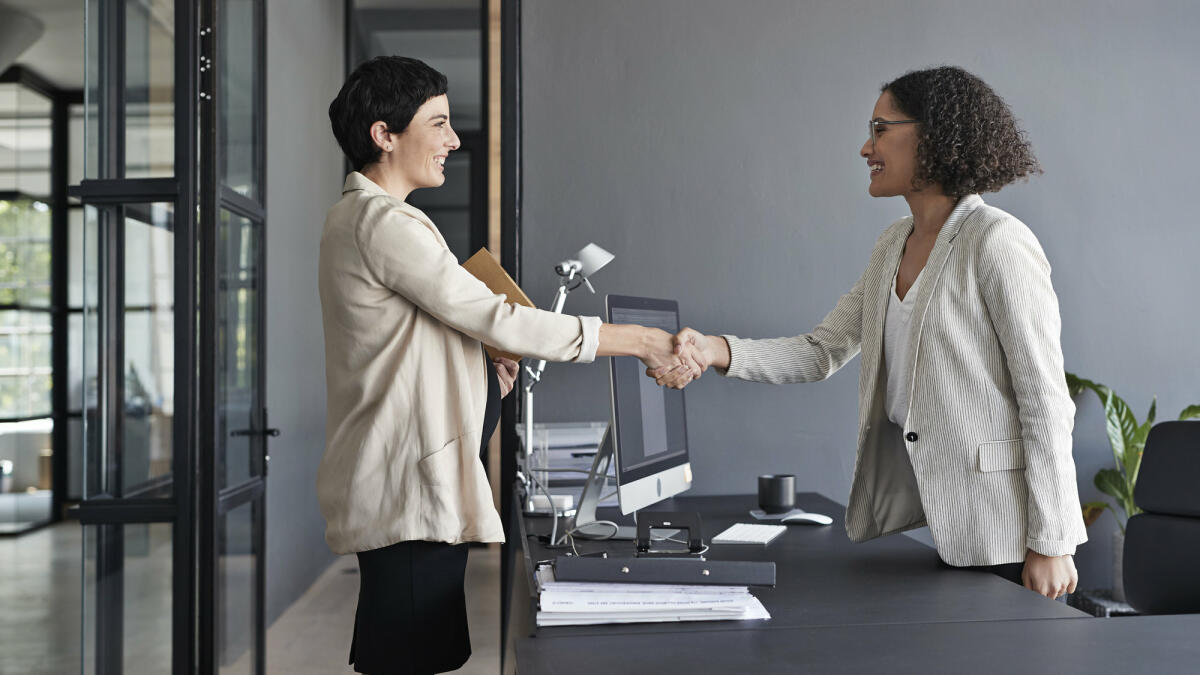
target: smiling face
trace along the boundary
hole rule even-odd
[[[399,134],[386,133],[393,151],[387,152],[388,145],[384,146],[385,152],[382,159],[398,179],[414,189],[425,187],[437,187],[445,182],[444,166],[448,153],[460,147],[460,141],[450,124],[448,98],[444,94],[429,99],[417,110],[408,126]]]
[[[903,124],[887,125],[876,125],[875,143],[869,137],[859,152],[867,161],[870,179],[869,194],[874,197],[905,196],[914,192],[913,184],[918,136],[919,124]],[[891,92],[884,91],[877,100],[871,118],[875,122],[904,120],[910,117],[896,108]]]

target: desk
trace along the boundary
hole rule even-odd
[[[912,623],[751,629],[719,631],[692,623],[687,631],[669,635],[598,635],[524,639],[517,643],[517,666],[519,675],[604,673],[707,674],[778,673],[855,674],[939,673],[981,675],[1011,675],[1015,673],[1093,674],[1126,673],[1195,673],[1200,662],[1200,614],[1112,619],[1055,619],[942,623]]]
[[[774,560],[777,565],[777,587],[752,589],[773,617],[768,621],[734,621],[535,628],[533,624],[533,596],[528,572],[534,562],[564,553],[545,549],[531,534],[549,533],[548,518],[517,519],[525,556],[515,564],[509,629],[514,633],[518,673],[524,674],[563,672],[611,674],[613,666],[632,672],[758,672],[772,666],[795,670],[798,663],[811,663],[814,672],[862,672],[874,667],[885,673],[904,670],[899,654],[911,654],[915,669],[927,672],[934,653],[953,651],[972,661],[972,667],[957,672],[980,672],[976,663],[995,630],[1025,631],[1032,640],[1049,626],[1088,639],[1088,615],[986,573],[940,569],[935,551],[904,536],[889,536],[861,544],[850,542],[845,533],[843,507],[820,495],[804,493],[797,496],[798,507],[832,516],[834,524],[824,527],[795,525],[768,546],[713,545],[708,555],[715,560]],[[747,511],[757,505],[753,496],[681,497],[662,503],[655,510],[700,512],[706,540],[735,522],[753,522]],[[633,542],[576,542],[581,551],[603,549],[617,555],[632,556]],[[1111,649],[1128,648],[1134,641],[1112,635]],[[992,649],[1017,653],[1018,645],[1007,642]],[[1080,623],[1074,633],[1058,625]],[[1049,651],[1053,648],[1044,637],[1035,639]],[[1013,660],[1004,663],[1004,672],[1011,672]]]

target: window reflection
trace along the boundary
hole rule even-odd
[[[131,178],[174,176],[174,0],[143,0],[126,2],[125,52],[126,177]]]
[[[123,485],[126,491],[169,473],[172,455],[171,434],[174,405],[174,252],[173,207],[167,203],[125,206],[124,368],[124,444],[122,459]]]

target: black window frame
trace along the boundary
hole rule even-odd
[[[69,191],[82,205],[98,207],[98,219],[119,222],[123,205],[170,201],[174,206],[175,363],[171,485],[170,497],[156,496],[162,486],[152,486],[132,494],[121,494],[120,480],[113,481],[116,494],[88,494],[87,486],[75,513],[83,525],[96,526],[96,626],[94,670],[99,675],[123,671],[123,525],[133,523],[168,523],[172,524],[172,673],[195,673],[197,639],[195,491],[192,478],[198,469],[196,436],[197,366],[196,329],[196,279],[197,180],[198,66],[199,61],[198,8],[191,0],[174,0],[173,86],[174,174],[171,178],[125,178],[125,2],[121,0],[96,0],[98,78],[96,110],[102,107],[109,113],[100,119],[97,170],[102,177],[84,179]],[[124,361],[123,330],[101,319],[97,344],[110,348],[99,350],[97,368],[100,401],[123,401],[121,366]],[[122,228],[109,225],[116,241],[100,241],[101,288],[119,290],[100,294],[101,318],[121,311],[119,292],[123,284],[124,252]],[[106,413],[104,446],[114,451],[110,470],[120,471],[121,415]]]

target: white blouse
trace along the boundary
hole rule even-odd
[[[906,294],[904,300],[900,300],[897,293],[897,277],[893,277],[884,324],[884,358],[887,371],[886,400],[885,405],[889,419],[903,430],[908,413],[911,382],[911,369],[908,360],[911,317],[923,272],[923,268]]]

